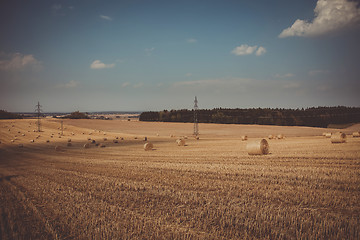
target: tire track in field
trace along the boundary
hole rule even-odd
[[[29,198],[27,198],[24,192],[12,182],[10,178],[2,178],[2,185],[8,190],[6,194],[10,194],[14,196],[16,200],[20,203],[23,209],[32,212],[42,223],[45,228],[46,232],[50,234],[51,235],[51,239],[60,239],[58,234],[38,209],[32,202]],[[3,225],[0,227],[3,228]]]

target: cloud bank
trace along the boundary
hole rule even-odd
[[[41,70],[42,68],[42,63],[36,59],[33,55],[24,55],[20,53],[16,53],[12,54],[0,54],[0,70],[9,71],[21,71],[27,69],[37,70]]]
[[[92,62],[90,66],[91,69],[101,69],[112,68],[116,65],[114,63],[112,64],[106,64],[100,61],[100,60],[96,60]]]
[[[266,53],[266,49],[264,47],[260,46],[261,47],[255,46],[250,46],[246,44],[242,44],[231,51],[232,54],[239,56],[246,55],[250,55],[255,53],[256,56],[258,56],[262,55]]]
[[[314,8],[315,17],[311,23],[305,20],[297,19],[292,26],[282,31],[279,36],[281,38],[296,36],[302,36],[306,37],[311,36],[317,36],[332,32],[335,32],[339,30],[357,25],[360,23],[360,9],[357,7],[358,3],[353,1],[343,0],[318,0],[317,4],[315,10]]]

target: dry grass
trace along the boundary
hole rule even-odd
[[[281,141],[269,140],[271,154],[260,156],[248,156],[246,149],[246,142],[242,142],[237,133],[238,126],[234,126],[234,136],[220,133],[223,126],[212,125],[201,129],[201,140],[188,139],[186,148],[178,148],[169,136],[172,131],[179,135],[191,134],[192,125],[159,124],[159,128],[138,122],[124,122],[126,129],[133,124],[134,133],[106,126],[107,136],[112,139],[119,134],[125,138],[118,143],[108,142],[106,148],[83,148],[88,136],[80,133],[100,129],[104,122],[96,126],[96,121],[79,121],[74,126],[64,121],[67,128],[64,138],[55,138],[49,143],[44,143],[59,126],[59,122],[43,121],[44,131],[38,141],[30,143],[38,134],[31,131],[29,124],[35,129],[35,120],[19,120],[15,121],[0,121],[0,183],[1,239],[297,239],[360,239],[360,138],[349,138],[345,144],[332,144],[328,139],[321,137],[322,129],[313,129],[312,133],[318,131],[319,137],[308,136],[299,128],[294,128],[290,131],[275,128],[263,133],[263,137],[277,131],[285,133],[287,138]],[[155,136],[159,132],[161,136],[151,138],[157,149],[153,151],[143,151],[143,141],[133,139],[137,134]],[[102,141],[104,135],[99,132],[93,132],[92,139]],[[68,136],[72,136],[72,148],[65,148]],[[54,151],[55,145],[64,146],[63,151]],[[16,134],[18,139],[10,143]],[[22,137],[18,132],[27,133]],[[18,144],[23,144],[23,148],[18,148]],[[87,129],[86,124],[94,126]],[[246,133],[252,133],[250,127]]]

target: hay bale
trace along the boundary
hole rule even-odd
[[[25,134],[22,134],[22,136],[25,136]]]
[[[268,134],[268,139],[274,139],[274,136],[270,134],[269,136]]]
[[[337,132],[337,133],[332,134],[331,139],[331,143],[345,143],[346,141],[346,134],[341,132]]]
[[[244,136],[241,136],[242,141],[246,141],[248,138],[248,136],[246,135],[242,135]]]
[[[15,140],[11,140],[12,144]]]
[[[72,146],[72,144],[73,143],[69,142],[67,144],[68,147]]]
[[[360,132],[353,132],[352,136],[355,137],[360,137]]]
[[[71,141],[70,137],[67,141],[70,143]]]
[[[198,140],[199,140],[199,136],[195,136],[195,139]]]
[[[282,134],[278,134],[277,137],[277,139],[284,139],[284,135]]]
[[[29,141],[32,143],[34,143],[36,141],[33,139]]]
[[[55,146],[55,151],[61,151],[62,150],[61,146],[57,146],[59,145]]]
[[[325,137],[327,133],[325,132],[323,132],[322,135],[323,136]]]
[[[185,146],[185,140],[183,139],[177,139],[176,142],[178,146]]]
[[[170,137],[171,138],[175,137],[175,135],[171,134]]]
[[[269,153],[269,146],[267,140],[263,139],[258,139],[256,140],[248,141],[246,148],[249,155],[264,155]]]
[[[149,143],[145,143],[144,146],[144,150],[147,151],[154,149],[153,148],[153,144],[148,142]]]
[[[83,148],[90,148],[90,144],[88,143],[87,143],[83,145]]]
[[[325,136],[327,138],[331,138],[332,134],[333,133],[326,133]]]

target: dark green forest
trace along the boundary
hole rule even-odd
[[[0,119],[21,119],[24,117],[20,115],[15,113],[8,112],[4,110],[0,110]]]
[[[239,124],[252,124],[267,125],[290,126],[301,126],[322,127],[326,127],[330,124],[341,124],[356,123],[360,122],[360,107],[349,107],[339,106],[337,107],[315,107],[303,109],[290,109],[278,108],[274,109],[270,108],[230,109],[223,108],[205,109],[197,110],[198,122],[203,123]],[[159,112],[151,111],[141,113],[139,120],[142,121],[180,122],[194,122],[194,110],[183,109],[181,110],[164,110]]]

